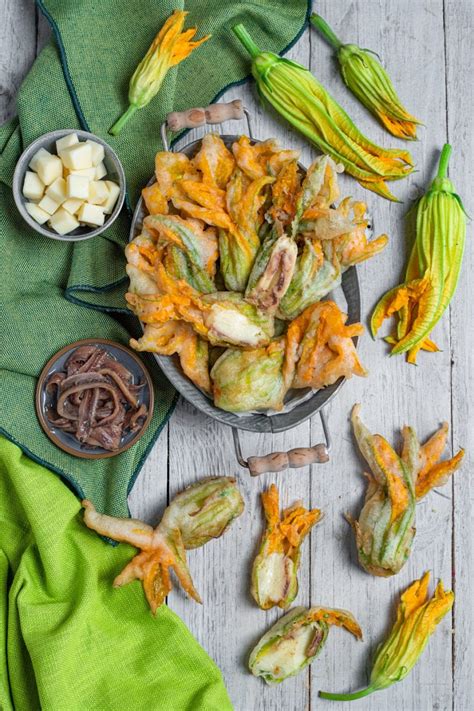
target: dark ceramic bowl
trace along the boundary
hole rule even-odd
[[[74,456],[89,459],[98,459],[116,456],[136,444],[145,432],[149,424],[153,413],[154,397],[153,385],[149,373],[140,359],[135,353],[126,347],[113,341],[97,338],[99,339],[83,339],[66,346],[56,353],[45,365],[38,379],[36,390],[36,412],[41,426],[46,434],[56,446]],[[142,427],[138,432],[126,432],[122,437],[119,449],[112,451],[79,442],[72,433],[67,432],[55,427],[49,420],[47,414],[53,403],[54,395],[46,390],[46,384],[52,374],[64,370],[65,363],[74,350],[83,345],[99,345],[133,374],[134,384],[144,383],[144,387],[139,391],[138,397],[139,405],[143,404],[147,405],[148,413]]]

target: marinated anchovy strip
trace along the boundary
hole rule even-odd
[[[296,607],[281,618],[265,633],[252,651],[249,660],[250,671],[256,676],[262,677],[268,684],[280,683],[289,677],[297,674],[313,661],[321,651],[326,641],[330,626],[334,625],[343,627],[358,639],[362,639],[362,631],[352,614],[344,610],[319,607],[306,608],[302,607]]]
[[[162,520],[155,528],[139,520],[113,517],[98,513],[90,501],[83,500],[85,525],[102,535],[120,542],[126,542],[141,550],[114,580],[114,587],[119,587],[137,579],[142,581],[144,593],[154,615],[173,587],[169,573],[172,568],[185,592],[196,601],[202,601],[194,586],[186,558],[186,550],[197,548],[222,535],[234,519],[241,515],[245,505],[233,478],[220,477],[203,480],[189,487],[177,495],[164,512]]]
[[[313,526],[321,520],[322,515],[319,509],[307,510],[299,502],[288,508],[280,515],[279,506],[279,494],[276,485],[272,484],[268,490],[262,493],[261,498],[266,520],[266,527],[258,554],[253,562],[251,585],[251,593],[258,605],[264,610],[276,606],[286,610],[291,604],[298,593],[298,581],[297,577],[301,554],[300,547]]]
[[[55,393],[53,405],[48,412],[48,419],[54,427],[72,433],[79,442],[113,451],[119,448],[123,434],[127,431],[134,432],[140,429],[148,413],[147,408],[144,404],[140,405],[137,395],[143,385],[139,383],[133,384],[133,374],[102,348],[93,346],[80,346],[71,354],[65,364],[65,372],[56,372],[49,379],[46,385],[47,390]]]
[[[361,405],[355,405],[352,412],[353,429],[360,450],[371,470],[370,474],[366,473],[368,484],[364,504],[358,520],[348,519],[354,530],[360,565],[369,573],[379,576],[389,576],[398,573],[409,557],[415,532],[415,514],[416,502],[422,498],[434,487],[446,483],[449,477],[460,465],[464,454],[463,449],[449,460],[438,462],[446,444],[448,429],[446,422],[424,445],[420,445],[413,429],[407,426],[402,430],[403,440],[402,454],[398,455],[385,439],[379,435],[372,435],[362,422],[359,415]]]

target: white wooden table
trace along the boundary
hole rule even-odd
[[[389,359],[384,345],[365,336],[360,343],[361,360],[370,370],[369,378],[350,380],[327,409],[333,444],[330,463],[253,480],[235,461],[231,432],[181,401],[153,450],[129,498],[133,514],[152,522],[158,518],[169,496],[203,476],[236,474],[246,501],[246,511],[223,538],[189,554],[190,569],[205,604],[198,606],[175,590],[168,601],[222,670],[231,698],[237,711],[298,711],[321,708],[337,711],[343,705],[317,699],[318,690],[354,690],[366,684],[372,652],[388,628],[399,592],[428,569],[456,591],[454,614],[443,621],[414,671],[399,685],[354,703],[356,708],[371,711],[399,710],[410,711],[468,711],[474,708],[473,669],[473,580],[472,457],[474,445],[473,381],[474,317],[474,254],[470,226],[460,285],[450,308],[433,334],[443,352],[420,355],[418,368],[408,365],[401,357]],[[318,9],[341,37],[379,51],[409,110],[426,121],[419,142],[411,145],[418,172],[393,187],[405,205],[391,204],[362,190],[351,178],[342,180],[346,193],[368,200],[376,234],[387,231],[391,242],[383,254],[359,268],[365,320],[379,295],[400,280],[406,256],[404,217],[409,203],[430,181],[439,150],[447,139],[454,145],[450,173],[470,215],[474,215],[474,146],[472,138],[474,109],[472,47],[474,8],[471,0],[319,0]],[[342,515],[347,511],[358,512],[365,488],[362,460],[357,456],[348,421],[349,410],[356,400],[363,404],[363,417],[371,429],[396,438],[403,423],[413,424],[424,439],[445,419],[450,422],[450,446],[467,448],[467,460],[440,497],[434,493],[418,508],[416,541],[410,560],[396,578],[380,579],[367,575],[357,565],[352,533]],[[358,643],[346,632],[334,628],[320,657],[305,672],[271,689],[247,672],[247,654],[260,636],[280,614],[274,610],[264,613],[256,607],[249,594],[249,572],[263,526],[259,493],[276,479],[285,506],[300,497],[306,505],[321,508],[326,517],[303,546],[298,604],[317,604],[347,608],[353,612],[365,631],[365,643]],[[49,33],[30,0],[0,0],[0,122],[14,112],[14,93]],[[377,142],[386,146],[403,144],[387,135],[343,86],[328,46],[312,31],[307,30],[288,56],[309,67],[345,107],[358,125]],[[308,165],[315,154],[296,134],[263,111],[249,85],[228,92],[222,100],[241,97],[253,113],[256,137],[276,136],[284,146],[302,148],[302,160]],[[242,434],[243,449],[248,455],[312,444],[321,439],[320,423],[317,417],[280,436]],[[227,132],[245,132],[245,125],[233,127]]]

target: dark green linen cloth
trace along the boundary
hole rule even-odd
[[[0,357],[1,389],[0,432],[20,446],[26,454],[65,477],[80,496],[90,498],[99,510],[116,515],[127,515],[127,495],[148,453],[172,409],[176,395],[150,357],[144,357],[155,381],[155,412],[149,431],[132,449],[112,459],[91,461],[74,458],[55,447],[42,432],[33,409],[36,379],[44,363],[63,346],[79,338],[96,337],[109,338],[125,343],[137,323],[126,309],[123,296],[126,286],[123,251],[128,235],[130,212],[124,209],[118,221],[101,236],[88,241],[68,244],[42,237],[27,227],[18,214],[12,199],[11,184],[15,164],[22,150],[33,140],[51,129],[82,128],[103,137],[119,154],[127,175],[129,208],[134,206],[141,188],[152,174],[155,152],[161,148],[159,128],[167,112],[208,104],[232,83],[242,81],[249,72],[248,60],[231,31],[232,25],[243,20],[258,45],[280,53],[294,41],[304,28],[309,9],[305,0],[259,0],[252,2],[230,2],[226,0],[195,0],[186,3],[166,0],[46,0],[36,3],[50,22],[55,37],[36,60],[18,95],[18,117],[0,129],[0,224],[2,344]],[[197,25],[199,37],[209,33],[213,36],[180,65],[170,71],[158,96],[144,109],[137,112],[118,137],[109,136],[107,130],[126,108],[129,77],[161,26],[174,9],[189,9],[186,27]]]

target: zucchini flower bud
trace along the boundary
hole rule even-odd
[[[137,579],[142,581],[144,592],[153,614],[163,602],[172,588],[170,569],[174,570],[176,576],[187,594],[198,602],[201,600],[192,580],[186,559],[186,549],[196,548],[223,534],[233,520],[242,513],[244,506],[243,500],[233,478],[219,477],[198,482],[177,495],[165,511],[161,522],[155,528],[139,520],[113,517],[98,513],[90,501],[83,501],[85,524],[91,529],[116,541],[128,543],[141,550],[126,566],[113,582],[115,588]]]
[[[352,614],[344,610],[316,607],[308,609],[303,607],[296,607],[281,618],[265,633],[252,651],[249,660],[249,668],[253,675],[262,677],[268,684],[280,683],[289,677],[297,674],[313,661],[323,648],[331,625],[343,627],[353,634],[357,639],[362,639],[362,631]]]
[[[450,460],[438,462],[446,444],[448,429],[446,422],[424,445],[420,445],[413,429],[408,426],[402,429],[403,447],[400,457],[381,435],[371,435],[359,417],[360,405],[355,405],[352,412],[352,422],[355,436],[360,450],[370,467],[371,473],[365,475],[369,481],[363,508],[357,521],[347,517],[354,529],[360,565],[369,573],[378,576],[388,576],[398,573],[408,558],[415,533],[415,503],[422,498],[434,487],[446,483],[449,477],[459,466],[464,455],[463,449]]]
[[[442,582],[438,583],[432,598],[428,600],[429,573],[425,573],[423,577],[409,586],[401,596],[395,623],[387,639],[377,650],[368,687],[360,691],[346,694],[336,694],[325,692],[319,692],[319,696],[326,699],[343,701],[356,700],[379,690],[384,689],[405,678],[409,673],[420,657],[430,637],[443,617],[449,612],[453,605],[455,594],[451,591],[445,591]]]
[[[262,540],[259,552],[254,561],[252,572],[251,593],[258,605],[263,609],[270,609],[276,605],[283,609],[287,609],[296,597],[298,590],[298,582],[297,575],[301,556],[300,549],[304,539],[314,525],[322,519],[321,511],[317,509],[307,510],[299,502],[280,513],[279,508],[279,491],[273,483],[268,490],[261,495],[267,525]]]
[[[371,318],[371,330],[374,337],[385,319],[397,313],[399,320],[395,334],[385,339],[393,345],[391,355],[406,353],[408,362],[415,364],[419,350],[439,351],[429,336],[432,330],[442,316],[455,293],[460,272],[465,244],[466,218],[461,199],[455,192],[453,184],[446,176],[451,147],[447,143],[442,150],[438,172],[428,191],[418,202],[416,216],[416,236],[405,274],[405,282],[388,291],[377,304]]]
[[[390,200],[396,200],[387,187],[386,181],[401,179],[411,172],[413,163],[409,152],[397,149],[385,149],[373,143],[360,132],[342,108],[308,70],[301,65],[270,52],[262,52],[255,44],[243,25],[239,24],[232,29],[252,58],[252,70],[260,95],[311,142],[336,162],[343,165],[348,173],[357,179],[362,186],[377,193]]]
[[[195,49],[209,38],[209,35],[197,41],[191,41],[197,31],[195,27],[182,32],[182,30],[187,12],[175,10],[165,23],[151,44],[145,56],[136,69],[130,81],[128,98],[129,106],[127,110],[115,124],[109,129],[109,133],[117,136],[125,124],[137,110],[146,106],[158,92],[169,69],[184,60]]]
[[[363,49],[354,44],[342,44],[322,17],[314,13],[310,18],[312,24],[336,50],[342,76],[347,87],[359,100],[383,125],[391,134],[399,138],[410,140],[416,140],[416,128],[421,122],[409,113],[403,106],[387,73],[370,50]]]

